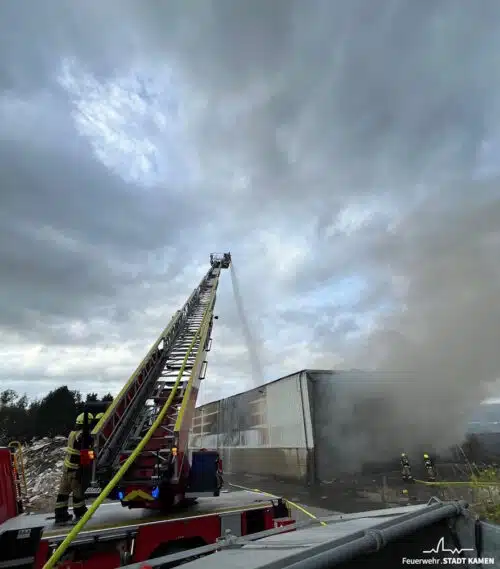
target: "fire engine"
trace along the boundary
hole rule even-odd
[[[107,408],[100,422],[90,431],[86,415],[83,438],[88,443],[81,453],[82,470],[90,473],[90,493],[97,497],[77,525],[55,526],[53,515],[24,513],[23,497],[24,489],[22,446],[14,444],[0,450],[0,569],[134,569],[171,568],[183,564],[194,569],[245,567],[249,569],[314,569],[374,567],[399,567],[415,564],[476,564],[496,566],[497,541],[493,536],[496,528],[470,514],[465,502],[442,502],[434,498],[428,503],[353,514],[335,514],[304,527],[291,518],[286,500],[257,491],[223,491],[222,466],[217,450],[189,450],[188,437],[200,383],[204,379],[210,347],[217,287],[221,271],[230,267],[231,254],[211,254],[210,268],[181,310],[177,312],[119,394]]]
[[[232,255],[212,253],[208,271],[183,306],[173,317],[91,433],[85,420],[84,439],[89,442],[81,452],[82,471],[90,473],[91,481],[87,493],[96,496],[88,511],[76,525],[56,526],[52,515],[23,513],[22,450],[12,447],[0,449],[0,568],[71,569],[110,569],[212,544],[229,532],[236,536],[245,536],[292,523],[286,503],[279,498],[248,491],[223,492],[222,465],[217,450],[190,450],[187,442],[201,380],[205,378],[213,324],[217,288],[221,271],[230,267]]]

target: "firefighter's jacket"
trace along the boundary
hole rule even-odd
[[[69,470],[74,471],[80,468],[80,455],[82,447],[83,439],[83,431],[81,430],[71,432],[68,438],[68,442],[66,451],[66,455],[64,461],[64,467]]]

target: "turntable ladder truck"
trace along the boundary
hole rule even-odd
[[[201,380],[205,377],[207,363],[206,356],[210,348],[217,288],[221,271],[230,266],[231,258],[229,253],[211,255],[210,269],[184,305],[174,316],[134,373],[110,406],[92,432],[94,458],[92,487],[99,489],[107,484],[120,469],[124,462],[136,451],[139,444],[146,442],[116,487],[113,496],[121,501],[124,506],[166,510],[180,501],[202,495],[218,495],[221,483],[220,464],[216,453],[194,452],[189,458],[188,439]]]
[[[229,530],[235,535],[247,535],[291,523],[288,508],[281,499],[253,492],[241,491],[220,494],[222,483],[222,466],[217,452],[212,450],[189,451],[188,439],[200,383],[205,375],[207,353],[210,349],[217,287],[221,270],[229,268],[231,261],[230,253],[210,255],[210,268],[182,308],[178,311],[90,434],[91,448],[81,451],[82,462],[92,474],[90,492],[98,496],[77,525],[56,526],[53,515],[23,513],[19,490],[19,469],[14,467],[18,458],[12,448],[0,448],[0,569],[110,569],[215,542]]]

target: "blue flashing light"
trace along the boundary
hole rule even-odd
[[[152,492],[152,496],[155,500],[156,499],[159,497],[159,488],[157,487],[155,487]]]
[[[118,497],[120,501],[121,499],[121,502],[124,498],[124,494],[121,490],[119,493],[118,491]]]

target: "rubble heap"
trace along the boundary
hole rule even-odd
[[[32,512],[49,512],[53,509],[62,470],[67,438],[61,436],[57,436],[53,438],[44,438],[34,441],[23,447],[23,451],[27,489],[27,494],[25,500],[26,510]]]

